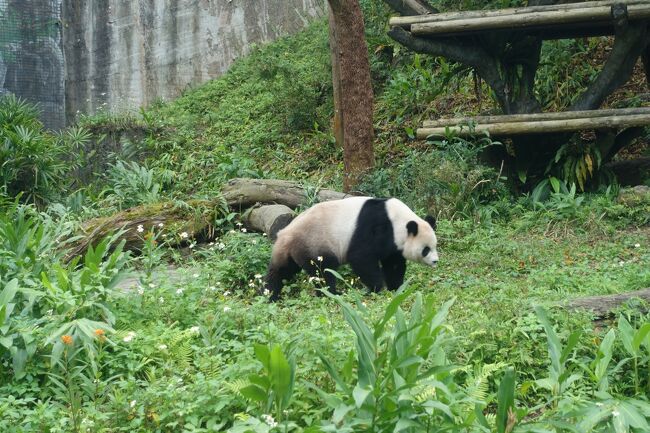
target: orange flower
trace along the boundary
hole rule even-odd
[[[102,342],[105,340],[105,331],[102,329],[96,329],[94,332],[94,333],[98,339]]]
[[[70,346],[73,344],[73,337],[70,335],[65,335],[61,336],[61,339],[64,344]]]

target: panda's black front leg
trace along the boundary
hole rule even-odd
[[[379,292],[383,286],[384,283],[382,273],[377,259],[373,257],[368,258],[350,258],[349,262],[352,269],[360,278],[363,284],[367,286],[371,292]]]
[[[271,294],[269,301],[273,302],[279,300],[281,296],[281,290],[283,286],[283,280],[289,280],[300,271],[300,268],[290,256],[283,265],[275,265],[271,264],[268,269],[265,279],[266,283],[266,288]]]
[[[381,261],[384,279],[389,290],[393,291],[398,289],[403,284],[406,268],[406,260],[399,251],[398,253],[393,254]]]

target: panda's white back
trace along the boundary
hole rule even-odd
[[[334,254],[341,262],[345,262],[349,244],[355,230],[359,214],[364,204],[371,197],[351,197],[343,199],[325,202],[315,205],[299,215],[285,228],[278,232],[278,242],[293,244],[299,244],[307,248],[310,256],[314,257],[326,252]]]

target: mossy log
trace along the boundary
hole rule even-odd
[[[617,294],[586,297],[574,299],[565,304],[565,307],[572,310],[588,310],[592,312],[596,318],[604,318],[610,316],[615,309],[631,299],[640,299],[650,304],[650,288]]]
[[[142,205],[125,210],[108,217],[94,218],[83,223],[79,233],[79,239],[71,243],[71,248],[67,255],[68,260],[84,252],[89,246],[97,244],[100,240],[113,233],[121,231],[120,240],[126,241],[125,249],[137,250],[142,247],[145,235],[153,230],[158,235],[158,241],[165,241],[172,245],[178,245],[197,236],[209,238],[213,236],[214,228],[213,224],[219,213],[220,201],[200,200],[191,200],[187,202],[167,202]],[[142,230],[138,231],[140,225]]]
[[[120,239],[126,241],[125,249],[138,250],[142,247],[144,236],[153,229],[155,233],[163,232],[165,242],[173,246],[185,243],[190,239],[207,240],[215,237],[215,221],[223,216],[226,205],[236,212],[243,212],[243,221],[250,230],[267,233],[273,240],[277,231],[290,222],[294,215],[293,209],[308,204],[312,201],[325,201],[345,198],[346,194],[328,189],[310,190],[295,182],[279,180],[249,179],[242,178],[229,181],[223,188],[223,195],[213,200],[190,200],[186,202],[165,202],[142,205],[119,212],[111,216],[92,219],[83,223],[77,240],[70,243],[71,249],[67,255],[68,259],[84,253],[88,246],[97,244],[104,237],[121,230]],[[138,231],[138,226],[142,226],[142,232]],[[187,232],[187,238],[180,235]],[[158,236],[158,241],[164,240]],[[252,207],[249,212],[244,212]]]
[[[291,181],[271,179],[261,179],[237,178],[229,181],[222,189],[222,193],[226,201],[230,207],[236,210],[243,210],[257,203],[268,204],[282,204],[292,209],[294,209],[302,205],[308,205],[310,202],[310,194],[318,202],[340,199],[350,196],[337,191],[326,189],[315,189],[311,190],[307,187],[303,187],[300,183]]]

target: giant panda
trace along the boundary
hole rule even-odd
[[[347,262],[364,284],[373,292],[379,291],[385,284],[389,290],[395,290],[403,283],[407,260],[433,266],[438,262],[436,227],[436,220],[428,215],[424,220],[416,215],[407,205],[395,198],[350,197],[343,199],[319,203],[299,215],[277,234],[265,282],[271,301],[279,299],[284,280],[290,279],[302,269],[311,275],[321,274],[332,293],[336,293],[336,279],[330,272],[322,272],[327,268],[334,269]]]

